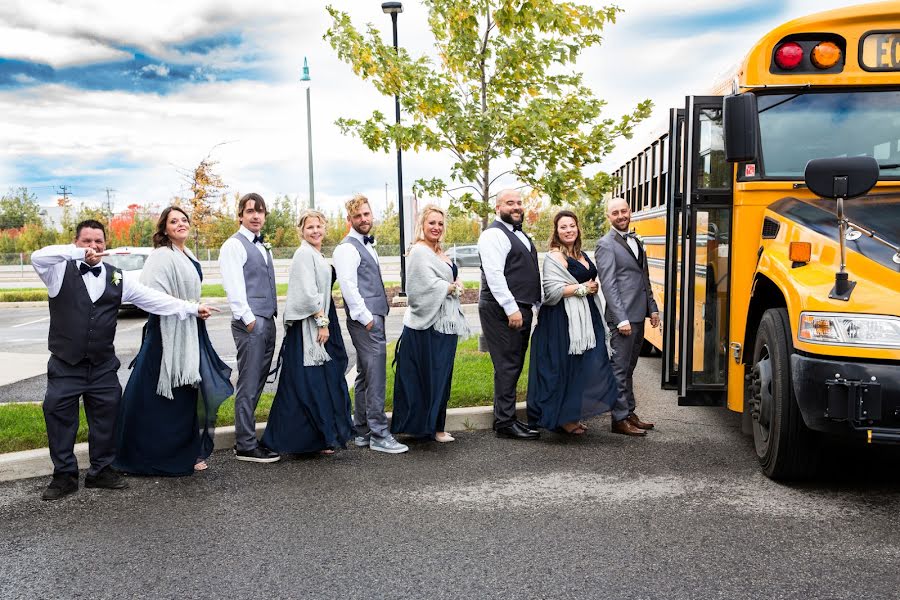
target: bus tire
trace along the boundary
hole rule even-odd
[[[811,476],[815,471],[815,438],[805,425],[794,397],[791,379],[790,364],[793,347],[788,312],[785,308],[768,309],[762,316],[754,349],[749,391],[754,445],[760,465],[765,475],[776,480],[797,480]]]

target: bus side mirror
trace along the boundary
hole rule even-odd
[[[845,199],[858,197],[866,194],[877,183],[880,173],[880,168],[876,159],[868,156],[859,156],[855,157],[813,159],[808,162],[805,168],[804,179],[809,189],[819,197],[830,199]]]
[[[723,111],[724,131],[725,157],[727,162],[757,162],[759,153],[758,148],[759,133],[757,103],[757,98],[752,92],[739,95],[732,95],[724,97],[724,107]]]

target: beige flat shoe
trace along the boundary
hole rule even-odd
[[[455,441],[455,438],[449,434],[445,432],[440,432],[435,435],[435,441],[442,443],[447,443]]]
[[[194,466],[194,470],[198,472],[201,471],[207,470],[209,467],[205,460],[199,460],[201,461],[196,462]]]

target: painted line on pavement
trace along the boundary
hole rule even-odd
[[[50,316],[28,322],[12,326],[11,328],[16,328],[34,324],[50,319]]]

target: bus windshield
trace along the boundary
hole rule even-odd
[[[761,95],[758,99],[760,129],[764,175],[768,178],[803,178],[805,165],[810,159],[853,156],[872,156],[884,165],[896,165],[900,163],[900,90],[886,91],[867,91]],[[882,169],[881,176],[900,176],[900,167]]]

